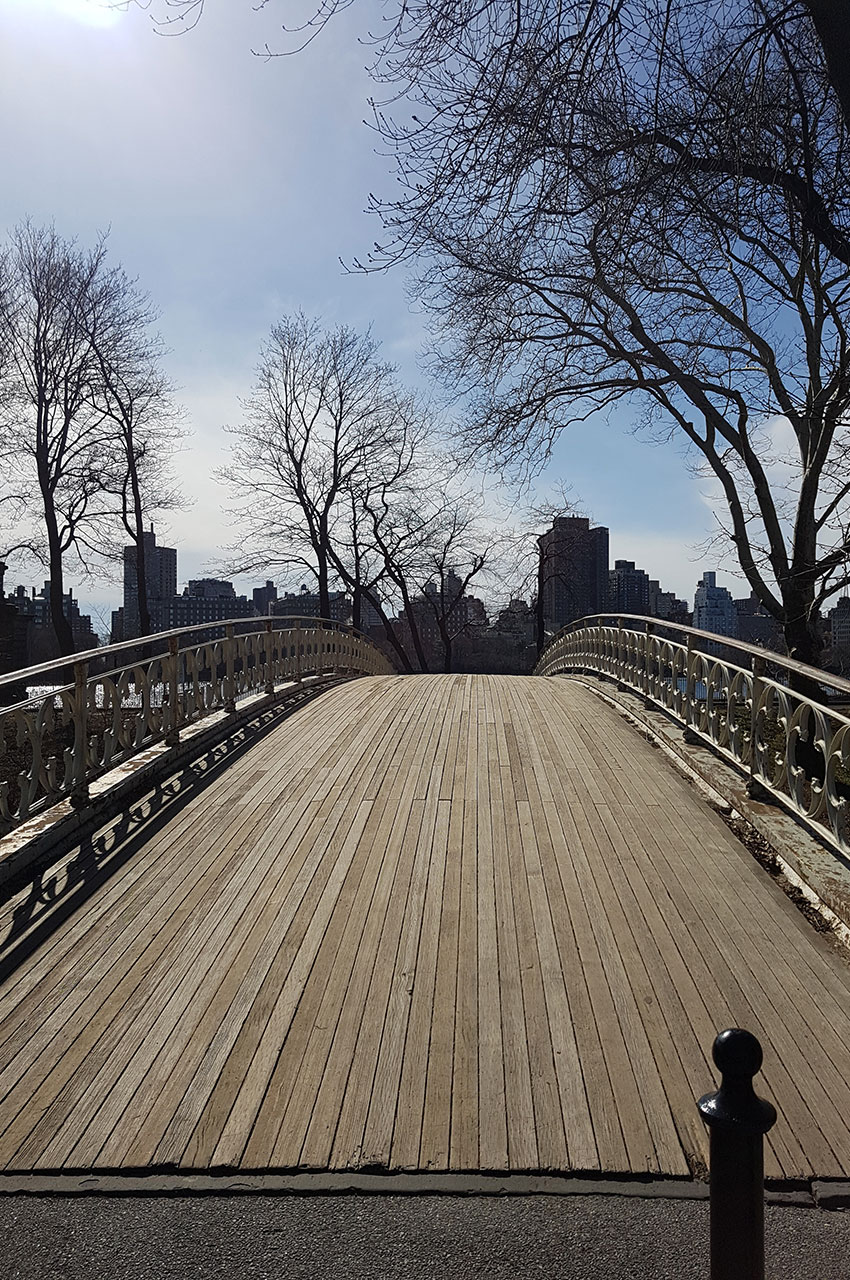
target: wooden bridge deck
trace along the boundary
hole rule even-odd
[[[7,901],[0,921],[0,1169],[11,1170],[238,1169],[567,1170],[688,1176],[705,1165],[708,1145],[693,1100],[714,1085],[709,1046],[717,1029],[738,1024],[756,1031],[766,1048],[761,1087],[781,1113],[767,1152],[768,1177],[850,1176],[850,983],[846,964],[801,916],[688,784],[610,708],[573,682],[527,678],[428,676],[363,679],[328,692],[278,725],[207,784],[193,788],[125,859],[114,841],[108,870],[89,851],[72,855],[55,878]],[[66,892],[73,907],[57,914],[55,904]]]

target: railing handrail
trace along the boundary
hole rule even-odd
[[[648,624],[656,628],[661,628],[729,647],[783,667],[829,688],[850,694],[850,680],[790,658],[772,649],[728,636],[706,631],[653,616],[609,612],[591,614],[566,625],[553,635],[539,655],[538,664],[543,660],[549,648],[561,638],[572,631],[609,619]]]
[[[182,635],[196,636],[200,633],[230,626],[254,626],[264,629],[270,621],[274,624],[271,630],[278,630],[295,623],[334,628],[349,634],[369,640],[370,638],[350,624],[308,615],[264,615],[250,618],[242,617],[189,625],[165,631],[159,631],[125,641],[67,655],[62,655],[39,664],[0,675],[0,689],[11,684],[32,683],[29,677],[73,667],[80,663],[154,644],[159,641]],[[162,654],[145,655],[144,662],[167,655],[167,647]]]

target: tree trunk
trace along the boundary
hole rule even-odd
[[[535,608],[535,619],[536,647],[538,658],[542,652],[545,645],[545,627],[543,594],[544,580],[544,553],[542,545],[538,540],[538,555],[537,594]]]
[[[51,506],[44,512],[47,528],[49,559],[49,595],[51,624],[58,643],[60,655],[67,656],[73,653],[75,648],[71,625],[64,611],[64,592],[62,556],[59,535],[54,512]]]
[[[786,606],[786,620],[783,625],[783,631],[789,658],[813,667],[820,667],[824,644],[818,619],[810,619],[801,601],[795,600]],[[789,682],[792,690],[816,702],[823,702],[824,698],[823,690],[818,680],[800,673],[790,672]]]
[[[137,578],[137,604],[139,620],[139,636],[147,636],[151,634],[151,618],[149,608],[146,571],[146,555],[143,534],[143,527],[140,521],[136,526],[137,530],[134,538]]]
[[[850,24],[846,0],[806,0],[806,4],[816,29],[826,61],[830,80],[840,102],[846,123],[850,127]]]
[[[128,443],[127,460],[130,471],[130,481],[133,500],[134,539],[137,576],[137,604],[139,620],[139,636],[147,636],[152,632],[148,598],[146,564],[146,554],[144,542],[144,516],[136,460],[133,453],[132,437]]]
[[[319,617],[329,620],[330,616],[328,559],[325,553],[321,552],[318,556],[318,565],[317,572],[319,603]]]
[[[427,672],[429,668],[422,644],[417,621],[411,603],[410,598],[404,579],[397,579],[408,623],[415,652],[422,672]]]
[[[359,545],[358,526],[356,502],[353,493],[351,498],[352,514],[352,541],[354,570],[353,574],[352,601],[352,624],[356,630],[361,630],[362,613],[361,560]]]

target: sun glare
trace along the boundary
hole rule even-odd
[[[0,14],[11,13],[31,18],[35,16],[46,17],[60,16],[71,19],[83,25],[98,28],[111,28],[119,22],[126,11],[126,7],[115,8],[108,0],[0,0]]]

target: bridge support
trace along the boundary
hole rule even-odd
[[[770,1103],[755,1096],[752,1080],[762,1064],[762,1048],[754,1035],[741,1029],[729,1029],[717,1035],[713,1047],[713,1059],[721,1073],[721,1089],[701,1098],[698,1103],[699,1112],[710,1131],[710,1222],[711,1280],[764,1280],[764,1188],[763,1151],[764,1135],[775,1123],[776,1111]]]

